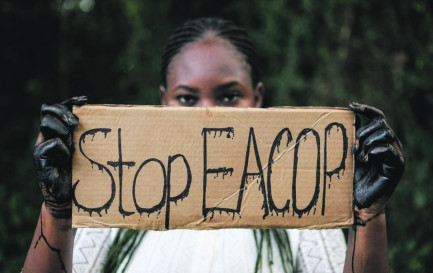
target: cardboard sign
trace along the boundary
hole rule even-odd
[[[102,105],[89,105],[72,109],[79,118],[79,124],[74,133],[75,152],[73,158],[73,227],[118,227],[156,230],[187,229],[246,228],[325,228],[348,227],[353,223],[353,187],[354,159],[350,151],[354,138],[354,127],[355,115],[349,110],[341,108],[277,108],[263,109],[241,108],[198,108]]]

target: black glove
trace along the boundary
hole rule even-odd
[[[87,103],[87,97],[84,96],[70,98],[60,104],[46,105],[42,105],[41,110],[41,116],[40,133],[36,143],[33,155],[39,184],[45,204],[55,218],[71,218],[72,192],[71,174],[73,149],[72,136],[73,129],[78,125],[78,119],[72,112],[72,105],[80,106]]]
[[[355,157],[354,196],[356,208],[359,210],[367,209],[370,213],[379,213],[385,208],[387,201],[395,189],[399,181],[403,174],[405,165],[405,159],[401,143],[391,128],[386,122],[383,112],[373,107],[366,105],[353,102],[349,106],[354,112],[368,118],[368,123],[356,130],[356,141],[353,150]]]

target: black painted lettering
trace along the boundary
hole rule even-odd
[[[104,205],[100,206],[101,207],[90,208],[83,205],[78,202],[75,196],[76,189],[80,181],[78,180],[74,183],[72,188],[73,192],[72,198],[74,203],[78,210],[83,209],[86,213],[87,211],[91,217],[94,211],[100,216],[102,216],[101,213],[102,210],[105,210],[105,214],[110,207],[114,199],[116,191],[116,187],[114,178],[112,174],[108,168],[102,164],[93,160],[86,155],[83,150],[82,145],[84,143],[87,136],[92,136],[92,140],[96,133],[103,133],[105,137],[112,130],[108,128],[97,128],[95,129],[89,130],[85,132],[80,136],[79,143],[79,150],[82,155],[93,165],[97,166],[99,170],[104,171],[109,175],[111,183],[111,196]]]
[[[296,140],[294,156],[293,175],[292,193],[293,205],[293,214],[297,214],[300,219],[304,213],[309,213],[312,208],[317,203],[320,190],[320,139],[319,135],[316,130],[310,128],[306,128],[301,131],[298,136]],[[305,208],[301,209],[297,207],[296,190],[297,164],[298,166],[298,154],[301,141],[303,139],[305,140],[311,133],[315,137],[316,141],[317,149],[316,177],[315,191],[309,204]]]
[[[139,214],[141,215],[144,213],[150,214],[155,212],[161,210],[165,204],[166,200],[167,184],[167,180],[166,171],[163,163],[159,160],[155,158],[150,158],[146,160],[139,166],[139,167],[134,177],[132,191],[134,204]],[[143,167],[149,163],[151,162],[156,162],[160,167],[162,171],[163,175],[163,189],[161,201],[157,204],[150,208],[144,208],[139,206],[137,202],[136,195],[136,187],[138,175],[139,175]]]
[[[348,140],[347,136],[346,129],[342,123],[333,122],[328,125],[325,129],[324,140],[324,164],[323,187],[322,210],[322,215],[326,214],[325,213],[326,197],[326,185],[327,187],[326,178],[328,176],[330,180],[335,173],[339,179],[340,177],[339,172],[342,171],[344,175],[345,166],[345,162],[347,157],[348,145]],[[334,125],[337,129],[337,133],[341,129],[343,144],[342,150],[343,148],[342,158],[339,166],[333,170],[329,171],[327,169],[327,163],[328,159],[327,154],[327,139],[329,134]]]
[[[249,177],[260,179],[259,182],[259,189],[263,195],[263,203],[261,209],[264,209],[263,220],[269,214],[266,193],[265,183],[263,175],[263,170],[258,149],[253,126],[250,129],[248,140],[247,148],[246,152],[244,169],[240,189],[240,195],[238,199],[237,209],[240,213],[240,211],[243,195],[245,189],[245,185]],[[253,150],[256,161],[257,169],[258,167],[258,172],[254,173],[255,172],[248,172],[249,161],[248,163],[249,158],[251,143],[253,144]]]
[[[208,134],[214,138],[216,137],[220,137],[224,134],[227,138],[234,138],[234,127],[227,127],[225,128],[203,128],[202,132],[203,140],[203,192],[202,213],[205,220],[210,212],[211,214],[210,220],[212,219],[215,211],[224,212],[228,214],[233,213],[234,218],[235,213],[239,213],[239,209],[216,207],[207,207],[206,202],[207,176],[209,174],[216,174],[216,177],[220,172],[223,176],[229,173],[233,173],[233,168],[221,167],[213,169],[207,169],[207,138]]]
[[[290,199],[287,199],[286,203],[282,208],[278,208],[275,204],[272,195],[272,184],[271,180],[272,172],[272,166],[274,162],[273,159],[275,152],[276,149],[278,154],[279,153],[279,149],[283,135],[286,133],[287,137],[286,148],[292,140],[292,136],[290,131],[289,128],[284,128],[279,132],[275,138],[270,151],[268,164],[267,183],[267,189],[268,197],[270,208],[269,208],[271,212],[275,211],[278,216],[278,213],[283,213],[283,217],[285,212],[289,212],[290,208]]]
[[[190,167],[186,159],[183,155],[179,154],[175,155],[168,158],[167,179],[167,199],[166,210],[165,227],[168,231],[169,227],[170,213],[170,202],[174,202],[176,204],[178,200],[182,200],[187,196],[188,196],[192,178],[191,171]],[[172,197],[171,194],[171,168],[172,162],[173,162],[178,158],[182,158],[184,162],[187,173],[187,178],[186,185],[184,189],[181,193],[177,195]]]
[[[132,161],[126,162],[123,161],[121,137],[121,128],[119,128],[118,131],[118,161],[107,161],[107,164],[111,166],[116,170],[117,166],[119,168],[118,172],[119,176],[119,211],[122,215],[123,217],[132,215],[136,212],[132,212],[126,211],[123,209],[122,198],[122,194],[123,172],[123,166],[127,166],[129,168],[128,169],[133,166],[135,166],[135,162]]]

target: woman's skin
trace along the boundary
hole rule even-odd
[[[238,51],[227,41],[208,33],[205,38],[187,45],[173,59],[168,69],[167,80],[167,86],[160,86],[160,92],[162,104],[172,106],[192,106],[199,107],[220,106],[243,107],[261,107],[265,88],[261,82],[253,85],[250,74],[250,68]],[[74,233],[71,227],[71,219],[64,219],[53,213],[52,207],[44,202],[31,246],[24,265],[23,272],[72,272],[72,254]],[[355,233],[354,229],[350,229],[348,247],[344,272],[352,272],[352,260],[355,272],[389,272],[385,218],[385,214],[376,215],[385,208],[387,197],[364,209],[355,208],[359,218],[365,221],[371,220],[364,226],[357,226],[355,256],[352,257]],[[44,134],[41,132],[36,143],[36,148],[50,140],[44,138]],[[360,114],[371,109],[364,105],[357,105],[354,110]],[[75,126],[67,126],[71,133]],[[354,151],[360,150],[359,146]]]
[[[219,106],[242,107],[261,107],[263,98],[264,88],[262,83],[260,82],[254,86],[251,79],[249,66],[242,57],[230,43],[219,38],[215,38],[212,34],[208,34],[203,41],[190,44],[183,48],[180,53],[173,58],[168,70],[167,83],[167,87],[160,86],[160,93],[162,104],[170,106],[189,106],[200,107]]]

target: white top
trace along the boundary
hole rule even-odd
[[[245,229],[223,229],[219,230],[196,231],[192,230],[148,231],[144,237],[140,245],[136,250],[126,271],[127,273],[146,272],[156,273],[161,272],[167,273],[188,272],[223,272],[250,273],[254,272],[257,250],[252,231]],[[342,272],[344,265],[346,245],[342,230],[287,230],[291,244],[293,257],[295,261],[296,272]],[[78,230],[74,242],[73,273],[100,272],[110,245],[117,231],[116,229],[93,229],[87,228]],[[274,249],[274,262],[272,272],[283,272],[278,250]],[[265,251],[263,255],[263,272],[269,272]]]

